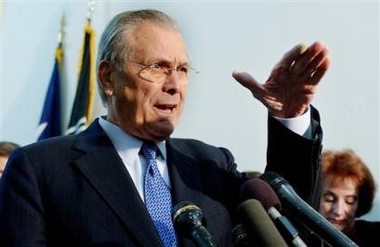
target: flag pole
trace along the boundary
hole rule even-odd
[[[87,32],[91,34],[90,36],[91,36],[89,44],[89,49],[91,54],[90,65],[89,65],[91,69],[90,70],[89,89],[88,100],[88,104],[86,118],[86,122],[87,126],[89,125],[92,120],[93,117],[94,95],[95,72],[94,67],[95,69],[95,32],[91,25],[92,20],[92,16],[95,10],[96,0],[88,0],[87,23]]]
[[[58,47],[61,48],[62,48],[63,41],[65,33],[66,20],[65,15],[64,13],[61,18],[60,26],[60,30],[59,30],[57,39],[58,43]]]
[[[56,50],[56,58],[58,62],[59,67],[63,66],[62,65],[63,53],[63,45],[65,33],[66,21],[65,14],[62,14],[61,20],[60,23],[60,28],[57,37],[58,44]]]
[[[37,130],[37,140],[40,140],[52,137],[62,135],[61,124],[61,91],[60,87],[61,81],[61,69],[63,61],[63,43],[65,23],[65,16],[63,15],[61,19],[60,28],[58,34],[58,42],[57,46],[55,50],[55,56],[53,70],[48,87],[40,120]]]
[[[91,26],[92,15],[95,10],[95,8],[96,0],[89,0],[88,3],[87,19],[86,17],[87,21],[87,25],[90,26]]]
[[[87,4],[88,6],[88,10],[86,16],[86,24],[84,30],[84,42],[83,47],[80,53],[78,81],[76,93],[68,127],[66,134],[73,134],[81,132],[89,125],[92,120],[94,99],[95,83],[95,32],[91,26],[92,15],[95,9],[96,0],[89,0]]]

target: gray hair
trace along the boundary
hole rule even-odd
[[[96,64],[97,68],[102,60],[107,60],[114,64],[120,71],[123,69],[125,61],[132,53],[128,44],[126,44],[128,32],[135,28],[137,24],[147,21],[149,21],[158,25],[175,31],[179,31],[178,24],[174,19],[160,11],[156,10],[146,9],[145,10],[129,11],[124,12],[117,15],[108,23],[100,39],[99,44]],[[103,105],[106,105],[107,98],[106,95],[100,86],[100,82],[98,77],[98,89]]]

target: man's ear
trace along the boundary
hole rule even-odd
[[[114,65],[109,61],[105,60],[103,60],[99,63],[98,68],[98,74],[99,84],[102,89],[105,93],[106,95],[110,96],[113,94],[114,90],[114,83],[111,78],[112,78],[112,74],[115,70],[116,69]]]

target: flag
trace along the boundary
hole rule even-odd
[[[51,77],[46,95],[42,113],[39,124],[38,129],[38,140],[46,139],[47,138],[61,135],[61,116],[60,93],[60,70],[62,65],[63,55],[63,51],[62,46],[63,45],[59,44],[55,52],[55,59],[52,76]]]
[[[94,103],[95,77],[95,32],[89,24],[84,28],[85,34],[83,46],[79,62],[79,68],[80,68],[78,81],[76,93],[70,119],[68,128],[65,134],[73,134],[78,133],[82,131],[89,125],[92,120],[93,108]]]

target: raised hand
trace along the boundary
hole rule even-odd
[[[328,69],[331,62],[328,52],[327,46],[321,41],[317,41],[308,47],[304,45],[298,45],[294,47],[284,55],[280,61],[276,64],[265,83],[261,84],[254,79],[251,75],[244,71],[235,70],[232,75],[239,83],[250,90],[255,98],[262,102],[267,108],[269,113],[273,116],[283,118],[289,118],[296,117],[302,114],[306,111],[316,92],[317,86]]]

